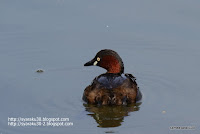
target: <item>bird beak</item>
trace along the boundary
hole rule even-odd
[[[98,64],[95,62],[98,62],[94,59],[92,59],[92,60],[84,64],[84,66],[90,66]]]

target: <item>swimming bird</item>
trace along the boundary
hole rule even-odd
[[[136,78],[131,74],[124,74],[124,65],[122,60],[118,53],[112,50],[108,49],[104,49],[104,50],[99,51],[94,58],[90,61],[84,64],[84,66],[98,66],[103,68],[107,70],[107,72],[98,76],[94,79],[90,85],[85,88],[82,99],[89,104],[110,105],[124,105],[134,103],[137,101],[141,100],[142,96],[142,95],[136,82]]]

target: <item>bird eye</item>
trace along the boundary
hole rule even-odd
[[[100,59],[101,58],[97,57],[97,61],[100,61]]]

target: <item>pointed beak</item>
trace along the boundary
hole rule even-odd
[[[93,58],[92,60],[84,64],[84,66],[93,66],[95,61]]]

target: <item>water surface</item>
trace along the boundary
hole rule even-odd
[[[176,1],[172,0],[164,1],[153,0],[135,1],[129,0],[125,1],[115,0],[83,0],[74,1],[66,0],[26,0],[14,1],[0,0],[0,7],[0,93],[0,133],[5,134],[66,133],[74,134],[81,133],[85,134],[118,133],[126,134],[135,133],[145,134],[150,132],[153,133],[179,134],[186,133],[198,134],[200,131],[200,122],[199,118],[200,108],[199,104],[200,98],[199,82],[200,70],[199,72],[200,64],[199,60],[200,54],[200,16],[199,0],[187,1],[188,0]],[[85,87],[90,84],[94,77],[105,72],[105,70],[97,67],[84,67],[83,64],[93,58],[98,51],[105,48],[117,51],[122,58],[125,65],[125,72],[133,74],[137,79],[138,84],[143,94],[143,98],[141,103],[129,106],[103,107],[84,105],[81,99]],[[31,117],[68,117],[74,126],[62,127],[18,127],[8,126],[8,117],[22,117],[26,118]],[[195,130],[170,130],[169,126],[194,126]],[[37,69],[43,69],[44,73],[37,73]]]

